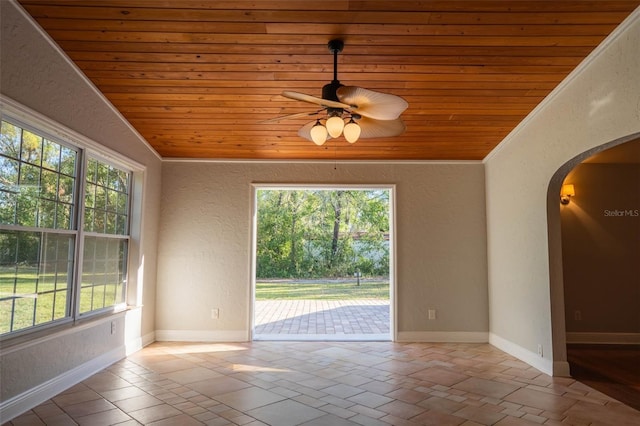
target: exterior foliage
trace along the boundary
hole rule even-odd
[[[257,278],[311,278],[352,276],[356,273],[371,276],[387,276],[389,269],[389,246],[388,242],[389,224],[389,190],[290,190],[260,189],[258,195]]]

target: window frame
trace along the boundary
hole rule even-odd
[[[132,257],[133,234],[139,235],[139,230],[134,231],[134,226],[139,227],[141,219],[140,215],[141,194],[139,190],[144,181],[144,166],[16,102],[0,94],[0,119],[69,149],[73,149],[77,154],[75,169],[74,208],[71,229],[62,229],[0,224],[0,229],[11,231],[73,235],[75,239],[73,263],[71,275],[71,288],[68,295],[69,316],[5,333],[0,335],[0,342],[19,341],[23,338],[52,332],[56,329],[70,327],[77,323],[120,313],[130,308],[129,300],[133,290],[130,287],[136,263]],[[82,274],[84,241],[86,237],[96,237],[100,238],[105,237],[126,240],[126,253],[124,257],[124,288],[122,292],[124,300],[120,303],[81,313],[80,308],[80,294],[82,287]],[[128,174],[126,212],[127,216],[126,235],[89,232],[84,230],[85,193],[87,173],[87,166],[89,158],[123,171]]]

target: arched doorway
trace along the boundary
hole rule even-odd
[[[640,166],[640,134],[633,134],[582,153],[563,165],[554,175],[549,185],[547,207],[554,374],[575,376],[578,366],[570,363],[571,359],[567,351],[567,344],[578,343],[606,344],[611,343],[636,343],[640,335],[639,307],[631,305],[640,303],[640,297],[632,296],[638,292],[638,269],[625,259],[640,249],[631,234],[638,234],[639,187],[638,170]],[[574,184],[575,197],[566,205],[560,204],[559,195],[563,183]],[[632,178],[624,178],[625,173],[631,173]]]

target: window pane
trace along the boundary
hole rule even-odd
[[[20,149],[22,134],[22,129],[8,122],[2,121],[0,129],[0,152],[5,155],[14,159],[20,159]]]
[[[0,223],[55,229],[72,229],[73,210],[75,206],[74,199],[75,167],[77,152],[19,127],[2,121],[2,142],[0,146],[0,170],[2,178],[0,182]],[[59,221],[56,217],[59,211],[63,213]],[[59,202],[65,202],[65,206],[59,208]],[[11,158],[17,155],[21,161]],[[58,169],[70,175],[61,174]]]
[[[57,200],[58,182],[58,174],[54,172],[46,170],[42,170],[41,191],[41,197],[51,200]]]
[[[17,194],[7,192],[0,190],[0,223],[5,224],[15,224],[16,218]]]
[[[21,191],[26,191],[33,190],[35,195],[39,191],[40,175],[40,169],[39,167],[23,163],[20,172],[20,187]]]
[[[43,152],[42,166],[57,172],[60,170],[60,156],[61,146],[54,142],[44,139]]]
[[[71,176],[76,176],[76,171],[75,173],[76,166],[77,152],[67,147],[61,146],[61,152],[60,169],[61,173]]]
[[[41,158],[43,138],[29,131],[23,130],[22,135],[21,160],[35,165],[40,166],[41,164]]]
[[[38,226],[45,228],[55,228],[56,212],[56,203],[53,201],[41,200],[39,204],[38,213]]]
[[[82,280],[82,288],[80,296],[80,314],[124,303],[125,299],[125,290],[127,247],[127,240],[102,237],[85,237]]]
[[[103,233],[113,235],[127,235],[129,194],[128,193],[130,173],[91,158],[88,162],[88,168],[91,172],[87,177],[85,188],[85,210],[84,231]]]
[[[0,233],[0,301],[3,310],[9,309],[0,315],[0,333],[7,333],[65,318],[70,315],[67,304],[72,276],[75,236],[51,234],[43,232],[2,231]]]
[[[71,203],[73,200],[73,195],[75,179],[71,177],[60,175],[59,179],[58,196],[58,200],[67,203]]]
[[[56,213],[56,229],[72,229],[71,206],[63,203],[58,203]]]
[[[0,176],[2,176],[2,179],[0,179],[0,189],[11,191],[16,191],[18,182],[19,161],[14,159],[9,158],[4,156],[0,156]]]
[[[17,225],[28,226],[34,227],[37,226],[37,198],[27,193],[21,193],[18,197],[17,202],[16,223]]]

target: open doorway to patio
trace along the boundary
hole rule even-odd
[[[254,185],[252,319],[252,339],[260,340],[393,340],[395,334],[394,323],[394,277],[393,186],[304,186]]]

